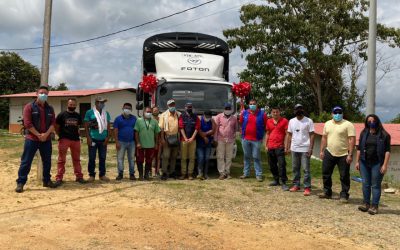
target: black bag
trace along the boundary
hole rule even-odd
[[[178,147],[179,145],[179,138],[178,134],[173,134],[175,135],[166,135],[166,140],[169,146],[172,147]]]

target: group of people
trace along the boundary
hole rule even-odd
[[[314,122],[306,116],[304,108],[301,104],[294,105],[294,117],[289,121],[281,115],[280,107],[271,107],[271,118],[258,106],[256,100],[251,100],[247,109],[241,111],[239,119],[233,112],[232,103],[225,103],[223,112],[213,117],[211,111],[205,111],[200,117],[194,112],[192,103],[186,103],[184,112],[178,112],[174,98],[167,101],[167,111],[160,114],[158,107],[146,107],[143,117],[138,118],[132,114],[132,104],[126,102],[122,108],[122,114],[116,117],[113,123],[113,135],[111,131],[111,118],[105,107],[106,99],[100,96],[96,97],[94,107],[87,111],[82,122],[80,114],[75,111],[77,103],[75,99],[69,98],[66,110],[55,116],[53,108],[47,103],[48,89],[45,85],[38,88],[36,100],[25,106],[23,111],[24,125],[27,130],[18,176],[16,192],[23,192],[34,156],[39,149],[43,165],[43,187],[55,188],[62,185],[67,152],[70,148],[76,181],[80,183],[93,182],[96,176],[96,159],[98,153],[99,165],[99,180],[110,181],[106,174],[107,145],[112,135],[115,140],[118,174],[115,180],[122,180],[124,176],[124,158],[127,154],[129,169],[129,179],[135,181],[135,159],[137,167],[139,180],[149,180],[154,166],[154,172],[163,180],[174,178],[194,180],[195,159],[197,162],[197,179],[208,179],[208,169],[212,146],[216,148],[217,166],[220,180],[229,179],[237,131],[241,132],[244,161],[243,175],[239,179],[250,178],[250,170],[252,161],[257,181],[263,182],[263,169],[261,165],[261,147],[264,141],[268,157],[268,162],[273,179],[269,186],[280,186],[285,191],[296,192],[301,190],[301,171],[303,167],[304,175],[304,196],[311,195],[311,182],[310,159],[314,146]],[[390,153],[390,135],[386,132],[377,116],[372,114],[367,116],[364,128],[360,135],[359,144],[356,155],[356,169],[360,171],[363,179],[363,188],[364,203],[358,210],[372,214],[377,214],[381,191],[381,182],[387,170]],[[352,161],[356,132],[353,124],[343,118],[343,109],[336,105],[332,110],[332,119],[325,123],[320,148],[320,157],[322,161],[323,193],[318,196],[325,199],[332,199],[332,174],[336,164],[339,170],[341,186],[340,201],[347,202],[349,198],[350,182],[350,165]],[[88,149],[88,180],[84,179],[80,162],[81,146],[79,128],[84,125]],[[51,135],[54,132],[58,134],[58,157],[56,181],[51,181],[51,156],[52,152]],[[285,156],[289,154],[292,158],[293,180],[289,188]],[[181,172],[176,174],[175,166],[179,151],[181,159]]]

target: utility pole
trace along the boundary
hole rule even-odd
[[[52,0],[45,0],[44,18],[43,33],[43,38],[42,59],[41,76],[41,80],[40,84],[48,87],[49,67],[50,45],[51,31],[51,27],[52,5]],[[37,174],[37,180],[40,182],[42,178],[43,174],[43,167],[41,163],[40,157],[36,153],[36,157],[38,161]]]
[[[369,3],[370,4],[369,9],[369,28],[368,51],[368,55],[367,53],[368,58],[367,79],[367,104],[366,111],[367,115],[375,113],[375,108],[376,86],[376,45],[377,23],[377,0],[370,0]]]

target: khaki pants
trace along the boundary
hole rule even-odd
[[[162,148],[162,173],[167,175],[171,175],[175,170],[176,160],[179,148],[178,146],[176,147],[169,147],[167,143],[165,143]]]
[[[218,141],[217,150],[217,162],[218,170],[220,174],[229,175],[232,162],[233,147],[234,143],[227,143],[223,141]]]
[[[181,145],[181,173],[182,175],[186,175],[187,174],[186,167],[187,167],[186,163],[187,159],[189,159],[188,172],[189,175],[193,174],[194,168],[195,157],[196,147],[196,142],[195,140],[189,143],[187,142],[182,142]]]

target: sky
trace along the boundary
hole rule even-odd
[[[149,36],[159,33],[178,31],[199,32],[217,36],[225,40],[222,30],[241,26],[239,10],[242,5],[249,3],[260,3],[262,0],[219,0],[201,7],[167,19],[109,37],[86,43],[56,48],[51,48],[49,84],[53,86],[65,81],[70,89],[76,89],[128,87],[136,87],[141,77],[141,53],[143,41]],[[51,44],[65,43],[88,39],[137,25],[206,2],[205,0],[79,0],[53,0]],[[41,46],[45,0],[0,0],[0,48],[21,48]],[[392,49],[379,44],[377,49],[380,57],[384,59],[382,67],[389,64],[392,69],[377,85],[376,93],[376,113],[385,121],[391,119],[399,113],[400,101],[397,90],[400,80],[400,48]],[[378,22],[394,27],[400,28],[400,0],[380,0],[378,4]],[[234,49],[230,55],[230,81],[238,82],[237,74],[247,67],[243,55],[239,49]],[[41,50],[18,51],[22,57],[40,69],[41,63]],[[366,67],[358,83],[360,91],[366,90]],[[377,77],[383,73],[378,69]]]

